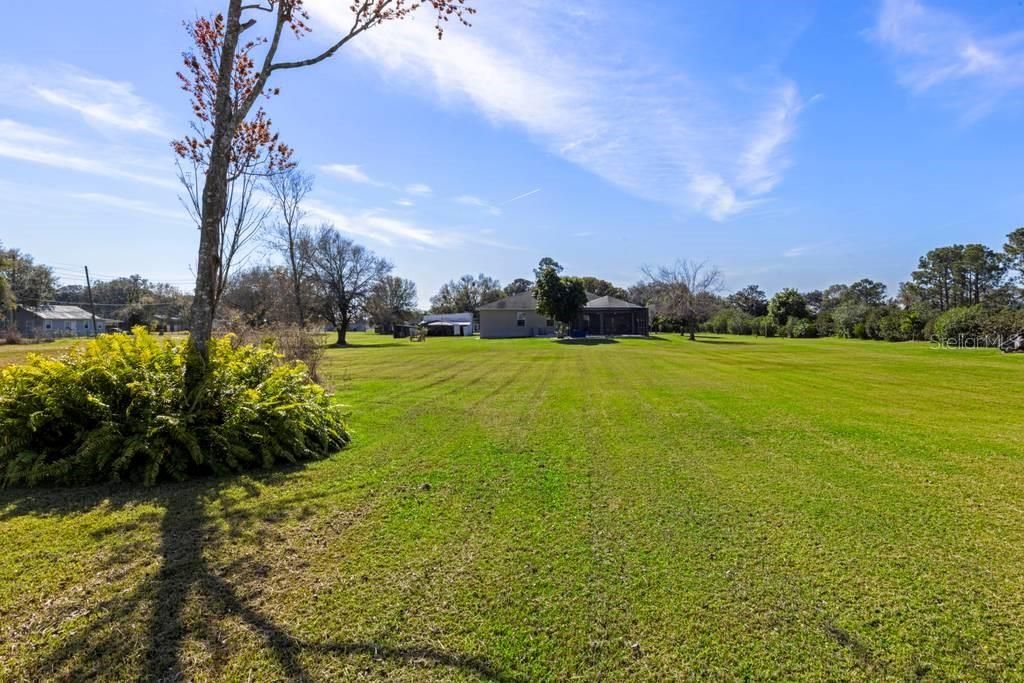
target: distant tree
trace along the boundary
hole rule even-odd
[[[887,287],[884,283],[865,278],[849,285],[847,289],[844,299],[868,306],[880,306],[885,303],[885,299]]]
[[[417,299],[416,285],[413,281],[395,276],[385,276],[373,287],[367,300],[365,308],[375,325],[391,326],[408,321],[416,309]]]
[[[751,316],[755,317],[764,316],[767,312],[768,299],[764,291],[755,284],[751,284],[735,292],[727,297],[728,303],[739,310]]]
[[[591,276],[583,276],[578,278],[581,282],[587,292],[600,296],[610,296],[625,300],[628,298],[629,294],[626,290],[616,286],[607,280]]]
[[[654,304],[655,298],[657,293],[652,281],[643,280],[631,286],[627,291],[628,296],[627,300],[635,304],[642,306],[646,306]]]
[[[358,35],[388,21],[404,19],[422,4],[405,0],[354,0],[350,5],[353,21],[347,32],[328,41],[327,47],[303,59],[279,60],[277,55],[283,36],[290,32],[299,39],[311,31],[310,19],[302,0],[266,0],[262,2],[227,0],[227,13],[198,19],[187,25],[194,48],[184,54],[185,71],[179,74],[183,89],[190,95],[195,116],[192,135],[173,142],[176,154],[202,170],[202,189],[198,210],[200,231],[196,288],[193,306],[187,384],[191,390],[196,389],[208,370],[207,349],[216,308],[218,283],[224,281],[221,243],[222,222],[230,203],[229,190],[232,177],[257,163],[272,171],[289,167],[291,150],[278,141],[263,110],[255,106],[259,100],[279,92],[267,86],[272,73],[305,67],[327,60]],[[465,0],[430,0],[429,6],[436,12],[438,35],[450,17],[467,24],[466,16],[476,11],[464,5]],[[244,37],[258,22],[258,16],[270,19],[269,31],[260,36]]]
[[[323,318],[333,324],[337,332],[337,346],[346,346],[346,333],[349,325],[356,316],[378,282],[390,273],[393,267],[391,263],[362,246],[340,235],[333,225],[327,224],[321,226],[313,238],[308,260],[316,294],[316,303]]]
[[[307,264],[303,255],[309,251],[310,231],[302,222],[306,215],[301,203],[313,188],[313,178],[294,167],[283,172],[271,175],[266,183],[279,220],[271,227],[268,237],[268,244],[285,259],[288,270],[292,297],[295,305],[297,322],[301,326],[305,326],[306,320],[304,290],[306,286]]]
[[[537,278],[533,291],[537,304],[537,312],[551,318],[567,327],[571,325],[587,302],[587,294],[581,278],[563,277],[559,274],[560,266],[551,259],[543,259],[536,270]]]
[[[15,298],[9,281],[4,273],[8,272],[7,258],[4,251],[2,242],[0,242],[0,312],[6,321],[7,314],[15,308]]]
[[[539,279],[541,274],[548,269],[553,269],[559,275],[563,270],[563,266],[553,259],[549,257],[543,257],[539,262],[537,267],[534,270],[535,279]]]
[[[1007,240],[1004,245],[1003,250],[1008,268],[1016,272],[1016,281],[1019,286],[1024,287],[1024,227],[1019,227],[1007,235]]]
[[[833,284],[826,288],[822,293],[822,300],[819,308],[819,312],[828,313],[842,303],[847,300],[849,286],[845,284]]]
[[[645,268],[644,272],[650,281],[654,292],[654,301],[658,315],[679,320],[686,326],[690,341],[695,340],[697,325],[711,318],[717,306],[716,294],[724,285],[722,274],[719,269],[704,262],[681,260],[670,266],[663,266],[656,269]]]
[[[532,291],[533,285],[532,281],[522,278],[517,278],[503,288],[503,293],[506,297],[528,292]]]
[[[768,307],[768,313],[777,325],[782,326],[786,324],[790,318],[805,319],[810,317],[805,298],[796,290],[791,288],[786,288],[775,294],[769,302]]]
[[[467,274],[456,280],[451,281],[443,285],[438,292],[431,299],[431,310],[436,313],[448,313],[471,312],[475,314],[481,306],[505,297],[499,281],[482,273],[475,277]]]
[[[809,316],[812,317],[816,316],[822,310],[824,303],[824,293],[820,290],[811,290],[802,293],[807,306]]]
[[[975,243],[964,246],[960,272],[967,305],[978,305],[992,298],[996,298],[1000,295],[1005,284],[1007,269],[1006,259],[1003,254],[996,252],[984,245]]]
[[[236,315],[244,325],[255,328],[271,324],[297,322],[289,295],[290,276],[286,267],[262,265],[257,265],[236,272],[231,278],[222,298],[223,312]]]
[[[932,250],[919,259],[918,269],[912,273],[912,281],[918,294],[932,307],[940,311],[944,311],[954,307],[976,305],[1002,293],[1006,272],[1006,265],[1004,256],[980,244],[942,246]]]
[[[43,304],[53,301],[56,291],[57,279],[50,267],[40,264],[36,264],[32,256],[17,249],[0,250],[0,277],[6,280],[9,292],[15,303],[31,306]]]

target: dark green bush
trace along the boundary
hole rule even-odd
[[[944,312],[935,319],[933,327],[933,334],[945,343],[952,345],[957,345],[970,342],[976,344],[975,340],[985,335],[985,327],[986,313],[981,305],[952,308]]]
[[[324,457],[347,445],[349,438],[339,409],[322,388],[312,382],[302,363],[282,364],[273,347],[236,345],[230,336],[211,342],[209,380],[194,396],[186,395],[184,381],[185,344],[159,340],[139,327],[130,335],[103,335],[58,359],[32,355],[27,364],[0,369],[0,476],[4,485],[79,484],[107,481],[139,481],[150,484],[162,479],[226,473]]]
[[[790,338],[809,338],[817,336],[817,332],[814,321],[810,319],[791,316],[787,320],[786,324],[781,330],[781,334]]]

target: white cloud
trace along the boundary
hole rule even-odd
[[[501,209],[480,198],[473,195],[462,195],[454,198],[454,202],[464,205],[479,208],[493,215],[499,215],[502,213]]]
[[[784,251],[782,255],[786,258],[796,258],[804,255],[809,252],[812,248],[809,244],[801,246],[793,247]]]
[[[172,135],[167,128],[160,110],[137,94],[132,83],[106,79],[68,65],[59,65],[47,68],[29,68],[18,65],[0,65],[0,93],[7,102],[28,106],[45,106],[73,111],[95,128],[122,133],[143,133],[169,139]]]
[[[166,218],[185,221],[189,220],[188,214],[182,209],[175,211],[158,207],[144,201],[101,193],[68,193],[70,198],[89,202],[120,210],[126,210]]]
[[[402,198],[394,201],[395,204],[407,208],[412,207],[416,204],[413,200],[406,198]]]
[[[362,211],[354,215],[344,213],[318,200],[307,200],[307,209],[311,215],[334,224],[336,228],[345,233],[374,240],[390,246],[450,247],[456,245],[451,237],[407,221],[391,217],[375,211]]]
[[[933,92],[945,97],[970,119],[976,119],[990,112],[995,105],[1010,92],[1024,87],[1024,33],[1017,31],[995,32],[982,30],[955,13],[930,7],[917,0],[884,0],[872,36],[890,54],[899,82],[915,93]]]
[[[414,183],[406,186],[405,191],[409,194],[420,196],[427,196],[431,195],[433,191],[431,187],[425,184],[419,183]]]
[[[422,249],[450,249],[472,244],[503,249],[521,249],[516,246],[505,243],[491,237],[493,230],[483,229],[475,233],[450,230],[443,231],[425,227],[408,220],[392,217],[382,210],[361,210],[353,214],[346,213],[318,200],[307,200],[307,208],[311,216],[330,223],[341,232],[357,237],[375,241],[390,247],[408,247]]]
[[[359,165],[351,164],[328,164],[319,166],[320,170],[348,181],[366,184],[376,184],[361,168]]]
[[[72,171],[113,178],[119,178],[166,188],[178,187],[168,172],[168,177],[153,176],[149,169],[115,150],[98,149],[84,150],[74,142],[48,131],[7,119],[0,119],[0,156]]]
[[[615,14],[589,11],[587,7],[532,2],[491,3],[473,18],[473,28],[452,27],[439,42],[426,15],[370,31],[352,44],[354,50],[383,70],[427,90],[448,105],[469,104],[496,124],[511,124],[524,129],[553,152],[637,196],[698,210],[720,221],[745,210],[779,184],[787,164],[782,152],[795,131],[795,120],[802,104],[795,83],[770,74],[756,86],[744,85],[738,96],[731,79],[712,79],[702,84],[673,64],[631,58],[628,68],[611,56],[628,47],[614,25]],[[348,10],[341,4],[323,0],[310,0],[307,4],[320,18],[340,29],[351,23]]]
[[[789,166],[789,160],[779,152],[793,135],[795,130],[796,118],[802,106],[796,87],[791,83],[787,83],[780,90],[776,104],[765,113],[756,129],[756,133],[741,157],[738,181],[754,195],[762,195],[771,191],[782,179],[783,171]]]

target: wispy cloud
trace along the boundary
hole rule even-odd
[[[45,68],[31,68],[14,64],[0,65],[0,93],[5,101],[23,106],[47,106],[74,112],[94,128],[121,133],[141,133],[169,139],[172,135],[165,123],[165,118],[160,109],[139,95],[131,83],[103,78],[69,65],[57,65]]]
[[[189,221],[187,213],[183,209],[175,210],[162,208],[141,200],[100,193],[84,192],[86,193],[68,193],[69,197],[76,200],[85,201],[119,210],[125,210],[174,220]]]
[[[374,240],[389,246],[451,247],[457,244],[450,236],[425,228],[406,220],[395,218],[379,211],[364,210],[354,214],[345,213],[319,200],[307,200],[307,208],[310,214],[320,219],[334,224],[336,228],[345,233]]]
[[[176,184],[171,177],[161,177],[150,173],[148,169],[123,155],[110,150],[86,149],[81,145],[49,131],[8,119],[0,119],[0,156],[72,171],[113,178],[119,178],[166,188],[177,188]]]
[[[808,253],[813,247],[810,245],[802,245],[800,246],[793,247],[784,251],[782,255],[786,258],[798,258]]]
[[[410,194],[420,196],[427,196],[431,195],[433,191],[430,186],[422,183],[415,183],[406,186],[404,191]]]
[[[376,185],[385,185],[370,178],[362,169],[359,165],[353,164],[325,164],[318,167],[323,172],[351,182]]]
[[[420,249],[449,249],[472,245],[506,249],[521,249],[516,246],[505,243],[493,237],[493,231],[484,229],[475,231],[438,230],[420,225],[410,220],[396,217],[381,209],[361,210],[351,213],[340,210],[316,199],[307,201],[307,208],[311,216],[332,224],[341,232],[354,236],[371,240],[390,247],[406,247]]]
[[[406,198],[401,198],[394,201],[395,204],[406,208],[412,207],[416,204],[413,200]]]
[[[615,13],[590,12],[578,3],[562,7],[543,2],[492,3],[475,17],[473,29],[448,31],[443,41],[436,41],[431,23],[421,17],[366,34],[353,48],[387,72],[426,88],[447,104],[467,103],[494,122],[521,127],[555,153],[639,197],[689,207],[720,221],[743,211],[777,186],[786,167],[785,147],[794,134],[802,102],[795,84],[756,64],[760,79],[737,92],[729,79],[707,79],[701,83],[674,64],[632,58],[627,67],[612,56],[623,44],[610,51],[607,37],[622,37],[614,27]],[[311,0],[307,4],[317,15],[341,29],[351,22],[347,8],[328,0]]]
[[[985,116],[1008,94],[1024,87],[1024,33],[1017,31],[986,31],[956,13],[931,7],[917,0],[883,0],[872,37],[888,51],[900,82],[915,93],[933,92],[943,97],[963,112],[969,120]]]
[[[467,206],[475,207],[483,210],[492,215],[500,215],[502,212],[500,208],[474,195],[461,195],[454,198],[454,202]]]

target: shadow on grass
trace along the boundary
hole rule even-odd
[[[568,345],[587,346],[592,346],[608,344],[615,344],[619,343],[617,339],[605,337],[592,338],[594,337],[587,337],[585,338],[571,338],[557,339],[556,343]]]
[[[396,340],[392,342],[373,342],[369,343],[349,342],[343,345],[333,344],[327,344],[324,348],[328,350],[333,349],[347,349],[370,348],[379,348],[392,347],[404,345],[411,345],[407,340]]]
[[[706,336],[698,335],[694,341],[698,343],[728,345],[751,345],[752,342],[740,340],[729,339],[713,336]]]
[[[253,477],[241,476],[162,485],[150,489],[134,486],[103,486],[75,489],[0,492],[0,520],[27,514],[54,515],[84,513],[97,508],[116,509],[142,503],[164,508],[159,523],[159,571],[144,577],[134,588],[95,605],[75,605],[75,610],[97,615],[84,627],[76,625],[55,649],[30,664],[26,674],[30,680],[82,680],[111,675],[113,667],[136,661],[136,680],[159,681],[188,680],[181,658],[185,642],[201,641],[215,667],[225,665],[233,654],[226,641],[218,636],[218,622],[225,618],[239,619],[256,635],[289,681],[310,679],[300,659],[304,653],[328,656],[370,656],[377,660],[393,660],[415,666],[431,665],[456,669],[490,680],[516,681],[481,658],[450,653],[425,647],[400,647],[365,641],[337,641],[311,642],[294,636],[242,596],[238,590],[259,585],[271,572],[260,549],[280,547],[281,536],[265,525],[285,520],[297,509],[300,519],[310,510],[301,504],[327,494],[275,500],[272,507],[236,510],[224,489],[241,485],[248,500],[260,495],[258,484],[268,485],[288,481],[287,471]],[[256,524],[256,551],[224,567],[211,566],[205,551],[220,527],[206,517],[206,506],[219,501],[225,513],[216,521],[227,522],[227,540],[252,533],[251,525]],[[106,561],[109,566],[128,565],[151,547],[144,542],[124,546]],[[157,521],[154,514],[99,534],[99,539]],[[196,621],[194,599],[199,601],[200,620]]]

